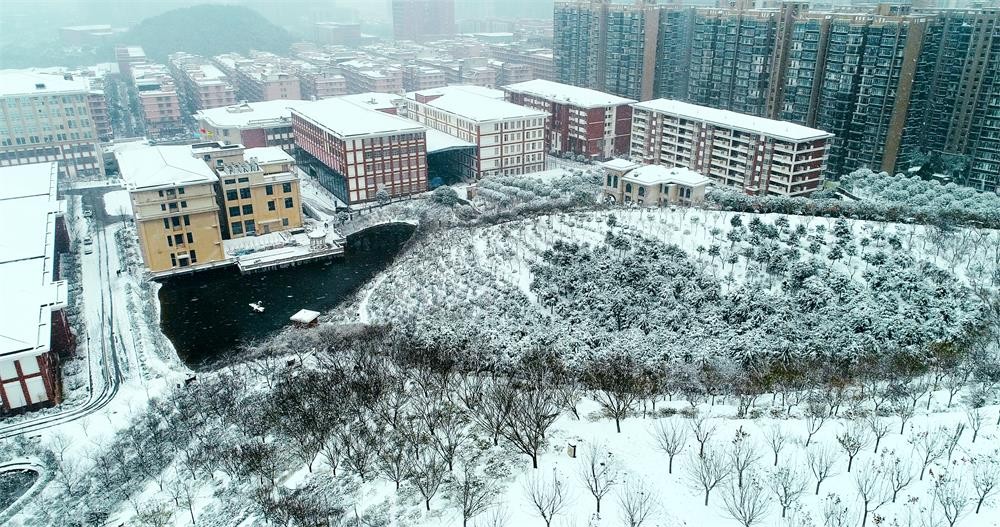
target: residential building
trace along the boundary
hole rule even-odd
[[[754,8],[752,2],[723,2],[721,8],[698,8],[648,2],[619,6],[606,0],[559,1],[554,8],[555,50],[560,81],[642,100],[650,98],[644,90],[635,91],[636,81],[645,87],[646,61],[654,18],[658,19],[653,75],[655,96],[816,127],[834,133],[827,176],[835,178],[860,167],[897,172],[922,161],[930,153],[956,154],[967,158],[971,169],[959,180],[981,189],[997,189],[995,173],[1000,142],[991,110],[1000,77],[990,66],[997,62],[997,30],[1000,9],[984,6],[971,9],[921,9],[901,4],[880,4],[873,7],[837,7],[812,13],[805,2],[787,1]]]
[[[228,106],[236,103],[236,90],[227,75],[219,67],[202,57],[182,52],[170,54],[169,61],[172,76],[178,84],[178,90],[184,110],[188,114],[192,114],[202,109]]]
[[[562,83],[591,88],[636,100],[647,100],[653,97],[656,78],[657,49],[659,44],[660,10],[652,0],[640,0],[633,4],[612,3],[607,0],[573,0],[556,2],[554,9],[554,26],[561,29],[554,33],[554,57],[558,80]]]
[[[548,151],[561,154],[578,154],[593,159],[605,159],[629,153],[632,116],[631,104],[637,101],[584,88],[543,80],[533,80],[502,87],[509,102],[547,112],[548,116],[545,129],[545,138]]]
[[[447,85],[445,72],[437,68],[418,65],[407,65],[403,71],[403,89],[406,91],[416,91],[441,87]]]
[[[98,143],[99,135],[93,112],[97,100],[87,79],[67,74],[40,73],[28,70],[1,70],[0,75],[0,167],[58,161],[61,174],[73,178],[103,177],[104,169]],[[107,115],[98,115],[99,120]]]
[[[489,47],[490,56],[494,59],[506,63],[527,65],[530,69],[530,78],[554,81],[557,80],[552,49],[543,48],[527,48],[514,44],[498,44]]]
[[[381,63],[365,60],[350,60],[339,64],[346,81],[348,93],[380,92],[387,93],[400,93],[403,89],[403,75],[401,66]]]
[[[394,197],[427,191],[426,128],[413,121],[361,106],[343,99],[332,98],[313,102],[292,111],[292,121],[300,165],[319,179],[320,183],[346,204],[350,205],[374,201],[378,190],[384,188]]]
[[[136,91],[147,137],[154,140],[159,140],[188,134],[182,107],[181,98],[173,79],[170,75],[166,66],[159,64],[142,63],[132,65],[131,69],[134,87]]]
[[[4,299],[0,304],[0,416],[58,404],[62,396],[59,368],[60,355],[73,353],[74,341],[64,310],[67,304],[68,282],[59,279],[58,256],[68,237],[62,218],[65,204],[57,199],[57,162],[44,162],[13,167],[0,167],[0,222],[9,227],[0,231],[0,286]]]
[[[449,86],[443,88],[407,93],[407,116],[427,126],[476,145],[476,149],[457,159],[462,171],[477,179],[492,175],[518,175],[543,170],[545,166],[545,128],[549,113],[504,101],[502,91],[470,86]]]
[[[365,108],[375,110],[393,115],[401,115],[406,113],[405,98],[400,95],[376,92],[353,94],[339,97],[339,99],[347,101]]]
[[[206,140],[241,144],[249,148],[275,146],[291,153],[294,149],[294,137],[292,129],[291,109],[307,103],[299,100],[277,100],[251,103],[244,102],[225,107],[200,110],[194,116],[198,124],[199,131]]]
[[[684,167],[668,167],[664,165],[641,165],[622,159],[614,159],[601,163],[605,179],[602,186],[602,194],[606,203],[635,204],[639,206],[690,205],[702,202],[710,180],[701,174]]]
[[[489,60],[489,66],[496,71],[496,87],[526,82],[535,79],[532,75],[532,68],[527,65],[518,63]]]
[[[232,77],[237,87],[236,91],[240,99],[250,102],[257,102],[284,99],[297,100],[302,98],[299,78],[288,71],[279,63],[278,57],[269,54],[259,57],[249,58],[233,53],[215,57],[215,62],[227,73]]]
[[[127,149],[116,153],[121,175],[130,196],[134,220],[137,228],[140,250],[146,267],[154,277],[159,277],[224,264],[226,259],[222,244],[219,197],[216,192],[218,178],[208,164],[192,155],[192,147],[179,145]]]
[[[356,46],[360,44],[362,38],[361,33],[361,25],[357,23],[317,22],[314,25],[315,38],[318,43],[329,45],[333,45]]]
[[[644,163],[688,168],[709,178],[719,185],[735,187],[754,195],[804,196],[816,190],[821,186],[832,134],[793,123],[778,121],[666,99],[659,99],[633,104],[631,159]]]
[[[236,151],[240,152],[239,158],[227,161],[217,158],[215,169],[221,183],[221,191],[225,221],[222,226],[223,238],[230,239],[301,228],[303,223],[298,178],[294,169],[294,158],[279,147],[244,148],[240,145],[227,145],[207,143],[192,148],[193,155],[212,158],[211,150],[224,150],[229,157]]]
[[[131,77],[131,65],[138,64],[147,62],[147,57],[142,47],[138,46],[117,46],[115,50],[116,61],[119,67],[119,73],[126,79]]]
[[[448,37],[455,34],[455,0],[391,0],[394,40],[403,40],[422,41]]]

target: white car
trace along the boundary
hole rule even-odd
[[[92,238],[88,236],[83,240],[84,245],[88,245],[88,246],[93,244],[93,242]]]
[[[83,216],[87,218],[88,218],[92,217],[93,213],[94,212],[90,209],[84,209],[83,212]]]
[[[86,248],[85,246],[84,253],[85,255],[89,255],[93,253],[93,249],[91,246],[87,246]]]

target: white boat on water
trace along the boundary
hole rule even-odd
[[[265,309],[262,303],[263,302],[258,301],[254,303],[250,303],[249,306],[254,312],[258,313],[262,313]]]

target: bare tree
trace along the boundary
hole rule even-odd
[[[619,513],[623,524],[628,527],[641,527],[654,512],[659,500],[655,493],[640,479],[629,478],[625,480],[617,493],[619,508]]]
[[[772,452],[774,455],[773,466],[778,466],[779,455],[782,450],[789,439],[789,437],[780,426],[776,424],[772,424],[772,425],[764,429],[764,433],[765,439]]]
[[[967,496],[967,489],[963,480],[958,476],[942,473],[934,480],[933,494],[935,501],[940,505],[942,513],[949,527],[953,527],[967,512],[967,508],[970,500]]]
[[[966,427],[965,423],[957,423],[953,432],[952,432],[946,436],[944,449],[947,455],[945,459],[946,463],[951,461],[954,450],[957,446]]]
[[[543,386],[539,383],[532,387],[521,391],[515,396],[511,410],[501,431],[502,435],[516,447],[521,452],[531,457],[533,468],[538,468],[538,453],[544,443],[547,430],[552,425],[559,415],[559,407],[556,393],[550,388]]]
[[[501,504],[488,508],[482,516],[480,521],[477,521],[477,527],[505,527],[509,521],[510,517],[510,514],[506,507]]]
[[[471,412],[471,416],[480,429],[489,434],[492,439],[494,446],[498,445],[499,439],[505,428],[509,424],[517,393],[509,381],[502,379],[486,382],[482,390],[482,397],[478,400],[478,404]]]
[[[737,485],[742,488],[744,481],[744,475],[755,467],[760,459],[756,446],[750,438],[749,434],[743,430],[742,426],[736,430],[733,440],[730,443],[730,447],[728,453],[729,462],[737,476]]]
[[[944,455],[946,447],[945,443],[947,431],[942,428],[934,430],[925,430],[917,433],[908,439],[921,460],[921,468],[919,478],[922,481],[925,472],[929,465],[941,458]]]
[[[836,494],[829,494],[823,501],[823,507],[822,511],[825,527],[848,527],[853,525],[850,519],[851,515],[851,507],[846,503]]]
[[[977,460],[973,468],[972,479],[973,486],[977,500],[976,505],[975,513],[979,514],[982,504],[1000,489],[1000,465],[994,457],[982,460]]]
[[[815,495],[818,495],[822,482],[828,478],[836,474],[834,467],[836,459],[834,451],[825,445],[821,445],[807,451],[807,463],[816,481]]]
[[[446,463],[439,456],[434,450],[426,452],[419,452],[414,456],[415,460],[412,470],[412,481],[424,499],[426,510],[430,510],[430,502],[442,485],[448,472]]]
[[[906,424],[913,416],[915,412],[913,407],[905,404],[898,404],[893,407],[894,413],[899,416],[901,421],[900,428],[900,434],[904,433]]]
[[[672,466],[674,458],[683,450],[686,445],[688,437],[688,430],[684,427],[679,425],[676,420],[669,419],[657,421],[654,426],[652,433],[658,448],[668,456],[668,474],[672,474]]]
[[[601,513],[601,500],[617,482],[619,473],[617,462],[612,453],[608,451],[606,445],[600,444],[589,446],[584,455],[579,474],[581,479],[596,500],[596,513]]]
[[[708,506],[710,492],[727,479],[730,474],[730,468],[726,461],[725,456],[711,448],[702,451],[701,455],[697,457],[691,456],[685,466],[685,471],[687,479],[691,485],[704,491],[704,505]]]
[[[826,421],[829,415],[826,406],[818,403],[811,403],[807,409],[804,421],[806,425],[807,439],[804,445],[807,449],[812,439],[819,431]]]
[[[865,418],[865,423],[874,440],[874,453],[878,453],[878,448],[882,439],[889,433],[890,429],[889,424],[878,416],[874,414],[870,414]]]
[[[327,464],[330,468],[332,475],[336,476],[336,472],[340,462],[341,456],[341,451],[340,436],[337,434],[331,434],[324,443],[320,451],[320,455],[326,460]]]
[[[837,442],[848,457],[849,463],[846,471],[850,474],[853,464],[853,460],[864,447],[869,443],[870,439],[867,433],[867,429],[863,428],[858,423],[851,423],[842,430],[842,432],[836,435]]]
[[[797,504],[799,500],[806,490],[807,486],[807,482],[805,477],[802,473],[795,469],[790,467],[781,467],[773,471],[767,481],[769,487],[776,497],[781,510],[781,517],[785,518],[788,510]]]
[[[570,502],[568,490],[553,472],[551,480],[540,475],[534,475],[525,482],[524,488],[526,496],[531,504],[545,523],[547,527],[551,527],[553,519],[564,511]]]
[[[468,527],[469,521],[489,508],[497,493],[497,485],[490,478],[477,475],[475,471],[475,464],[472,460],[463,464],[462,469],[451,484],[451,496],[457,509],[462,513],[463,527]]]
[[[699,457],[704,456],[705,445],[714,434],[718,426],[714,424],[709,424],[706,417],[699,415],[690,421],[690,426],[696,440],[699,444]]]
[[[584,374],[587,384],[596,391],[596,399],[604,411],[615,420],[617,433],[621,433],[621,421],[633,413],[637,402],[643,393],[642,386],[644,382],[641,370],[638,363],[632,354],[625,351],[611,352],[605,357],[595,360],[589,364]]]
[[[880,468],[867,465],[854,476],[855,488],[862,505],[863,514],[862,518],[861,527],[865,527],[868,516],[876,511],[882,506],[888,502],[890,498],[890,493],[885,481],[884,476]]]
[[[763,486],[752,474],[748,474],[747,480],[743,486],[730,484],[724,487],[722,495],[725,510],[727,515],[745,527],[751,527],[763,521],[769,513],[771,504],[770,498],[765,491]]]
[[[891,492],[891,501],[895,503],[900,492],[912,483],[915,477],[909,457],[909,456],[900,457],[895,455],[895,451],[889,451],[887,455],[883,453],[882,469],[886,476],[887,480],[887,484]]]
[[[390,432],[387,437],[377,444],[374,460],[374,471],[380,476],[395,483],[395,489],[399,490],[401,483],[411,475],[414,462],[408,443],[400,434]]]
[[[975,443],[979,432],[984,422],[984,417],[978,408],[971,407],[966,410],[966,416],[969,426],[974,433],[970,442]]]

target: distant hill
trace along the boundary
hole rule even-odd
[[[288,51],[293,40],[290,34],[284,29],[271,23],[257,12],[249,8],[229,5],[200,5],[171,11],[143,20],[132,28],[119,40],[123,43],[139,45],[143,47],[147,55],[155,60],[164,61],[169,53],[184,51],[208,57],[227,52],[245,53],[252,49],[279,53]]]

